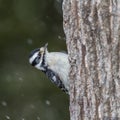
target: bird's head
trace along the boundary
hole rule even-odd
[[[44,47],[38,48],[35,49],[30,52],[29,59],[29,63],[33,66],[40,70],[43,70],[44,72],[46,65],[45,58],[47,52],[48,52],[47,48],[48,44],[47,42]]]

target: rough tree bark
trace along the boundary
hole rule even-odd
[[[68,50],[70,65],[71,63],[70,76],[69,74],[70,80],[70,116],[71,120],[120,120],[120,0],[63,0],[63,24],[64,30],[66,37],[66,41]]]

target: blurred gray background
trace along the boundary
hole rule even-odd
[[[69,103],[68,96],[51,83],[42,72],[32,67],[28,62],[28,58],[30,51],[36,48],[43,46],[48,41],[48,51],[66,51],[65,37],[63,32],[62,17],[61,0],[0,0],[0,120],[69,120]]]

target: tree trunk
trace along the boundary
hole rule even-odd
[[[70,65],[71,65],[69,77],[70,81],[70,116],[71,120],[120,120],[120,0],[63,0],[63,24],[64,30],[66,37],[66,41],[68,50]]]

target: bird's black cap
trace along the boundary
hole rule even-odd
[[[35,48],[37,49],[32,50],[29,55],[29,59],[31,56],[34,56],[32,55],[40,50],[40,48]]]

